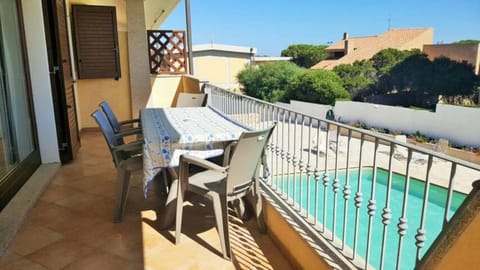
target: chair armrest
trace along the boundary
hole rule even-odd
[[[142,129],[140,128],[131,128],[133,129],[123,130],[115,134],[116,137],[118,138],[118,137],[122,138],[128,136],[141,134],[142,133]]]
[[[143,145],[143,141],[135,141],[133,142],[124,144],[117,146],[115,146],[112,150],[113,152],[124,151],[129,152],[138,150],[142,150]]]
[[[126,120],[122,121],[119,121],[119,125],[121,126],[123,125],[136,123],[140,123],[140,119],[139,118],[135,118],[135,119]]]
[[[112,155],[114,157],[114,161],[117,167],[120,163],[120,162],[129,158],[136,156],[140,156],[141,153],[142,155],[143,147],[143,141],[134,141],[134,142],[116,146],[111,149]]]
[[[180,165],[185,164],[193,164],[200,167],[207,169],[213,170],[219,172],[226,172],[228,169],[228,167],[223,167],[216,164],[207,160],[203,159],[190,155],[186,154],[182,154],[180,157]]]

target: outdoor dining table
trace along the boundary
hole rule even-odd
[[[145,197],[150,186],[156,175],[163,170],[178,167],[180,154],[188,154],[202,158],[209,158],[222,155],[224,147],[229,143],[237,140],[243,132],[250,129],[229,118],[211,107],[183,107],[181,108],[147,108],[140,111],[141,121],[144,139],[143,150],[144,193]],[[178,179],[174,179],[171,184],[165,205],[161,211],[161,215],[158,219],[160,228],[165,229],[171,226],[175,222],[176,200]],[[252,197],[255,198],[254,209],[260,208],[259,192],[253,191]],[[258,184],[254,186],[258,189]]]

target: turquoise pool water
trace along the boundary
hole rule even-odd
[[[401,264],[401,269],[414,269],[416,252],[415,239],[416,232],[420,225],[420,222],[425,184],[419,180],[411,178],[408,192],[407,211],[407,230],[403,240]],[[390,201],[391,217],[387,232],[384,263],[384,269],[395,269],[399,238],[397,225],[402,213],[403,197],[405,186],[405,176],[394,173],[392,177],[392,187]],[[375,192],[376,210],[373,217],[369,264],[379,269],[383,232],[382,213],[385,206],[388,176],[388,172],[382,169],[377,169],[377,178]],[[425,226],[426,238],[425,244],[421,251],[422,256],[441,230],[447,197],[447,189],[430,184]],[[301,180],[299,176],[289,181],[283,176],[273,180],[291,199],[295,185],[295,201],[308,211],[311,215],[315,215],[315,181],[304,176]],[[357,254],[365,259],[366,253],[368,225],[369,219],[367,206],[370,199],[373,174],[373,168],[363,168],[361,192],[363,193],[363,200],[360,210],[357,245]],[[349,176],[351,191],[350,199],[347,204],[348,208],[346,240],[346,244],[353,249],[355,216],[356,208],[354,204],[354,200],[358,185],[358,170],[351,170]],[[340,186],[337,197],[336,235],[339,239],[343,239],[343,226],[345,201],[343,197],[343,190],[347,173],[343,169],[338,175]],[[326,226],[331,232],[333,229],[333,214],[334,198],[332,190],[333,172],[331,171],[328,189]],[[318,203],[317,208],[317,220],[323,224],[323,195],[324,189],[322,179],[317,186]],[[450,218],[467,196],[461,193],[454,192],[452,197]],[[310,202],[307,208],[307,193],[309,189]],[[302,200],[300,203],[300,188],[302,195]]]

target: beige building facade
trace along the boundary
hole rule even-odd
[[[202,81],[207,81],[220,87],[232,90],[238,90],[240,86],[236,78],[238,73],[245,68],[245,66],[250,64],[257,50],[256,48],[218,44],[211,44],[206,44],[194,45],[192,48],[194,71],[194,75]]]
[[[326,50],[329,54],[328,58],[311,67],[311,69],[326,69],[330,70],[341,64],[352,64],[356,61],[367,60],[380,51],[388,48],[392,48],[400,50],[406,50],[417,49],[422,50],[424,44],[433,44],[433,28],[414,28],[412,29],[391,29],[377,36],[353,37],[349,37],[348,33],[344,33],[343,39],[327,47]]]
[[[475,74],[480,75],[480,43],[475,44],[447,44],[425,45],[423,47],[423,51],[427,54],[429,59],[432,60],[439,57],[447,57],[452,60],[464,63],[467,63],[473,66]]]

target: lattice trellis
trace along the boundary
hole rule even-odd
[[[187,58],[185,42],[185,31],[167,30],[148,30],[147,33],[148,36],[149,52],[150,70],[151,74],[183,74],[187,73]]]

